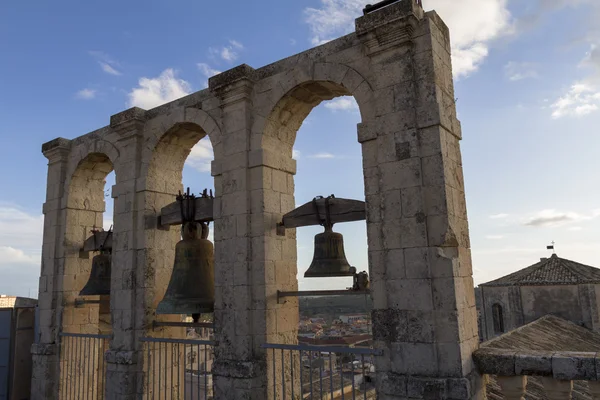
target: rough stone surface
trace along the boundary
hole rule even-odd
[[[169,281],[180,229],[162,229],[157,221],[161,208],[172,202],[181,187],[182,169],[192,147],[207,135],[213,145],[215,274],[215,335],[214,387],[215,399],[273,399],[271,377],[281,375],[281,368],[261,346],[265,342],[296,343],[299,305],[294,298],[278,304],[276,290],[297,291],[296,236],[293,230],[277,233],[277,222],[295,206],[294,177],[297,168],[291,154],[297,131],[311,110],[323,101],[350,94],[358,103],[362,119],[358,133],[363,159],[373,314],[374,345],[386,354],[375,359],[381,398],[444,398],[457,400],[478,399],[481,387],[470,357],[478,344],[464,187],[459,141],[461,136],[454,103],[448,32],[436,13],[425,14],[416,0],[402,0],[357,19],[357,32],[258,69],[242,65],[209,79],[209,88],[147,111],[135,107],[112,116],[108,126],[74,139],[58,139],[43,146],[49,162],[40,284],[40,348],[60,341],[60,332],[110,334],[106,375],[108,399],[132,399],[144,395],[145,357],[142,336],[182,338],[182,328],[151,329],[153,321],[176,321],[178,316],[155,315]],[[104,177],[115,170],[111,296],[79,309],[72,306],[90,273],[90,258],[80,257],[80,247],[92,227],[102,225],[104,208]],[[33,399],[56,399],[51,382],[59,382],[58,369],[51,367],[52,356],[39,356]],[[63,356],[63,365],[72,362]]]

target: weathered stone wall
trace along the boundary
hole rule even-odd
[[[157,215],[182,188],[180,171],[193,145],[207,135],[215,149],[212,173],[215,180],[215,338],[217,342],[213,367],[215,399],[272,399],[272,376],[281,376],[280,359],[274,364],[261,344],[297,342],[298,304],[294,298],[278,304],[276,290],[297,290],[296,241],[295,229],[278,236],[276,225],[284,214],[295,207],[294,188],[295,162],[291,156],[296,133],[308,113],[321,102],[342,95],[353,95],[362,113],[357,138],[362,146],[375,346],[384,350],[384,356],[377,358],[377,383],[380,399],[429,398],[480,399],[481,387],[470,356],[478,344],[476,318],[460,147],[461,131],[455,110],[448,29],[435,12],[425,13],[415,0],[402,0],[356,20],[356,32],[316,48],[256,70],[245,64],[209,79],[209,88],[149,111],[133,108],[111,117],[110,126],[72,140],[57,139],[44,145],[43,152],[49,158],[48,194],[44,208],[45,220],[42,275],[40,281],[41,343],[33,348],[36,362],[32,398],[55,398],[58,373],[55,363],[60,330],[75,326],[82,320],[68,317],[69,305],[90,267],[74,252],[105,207],[95,197],[101,176],[114,167],[117,182],[111,191],[115,206],[110,306],[113,336],[106,359],[108,365],[106,395],[110,399],[137,399],[144,391],[142,336],[184,337],[181,329],[152,330],[152,321],[170,318],[154,314],[170,278],[178,229],[164,229],[157,225]]]

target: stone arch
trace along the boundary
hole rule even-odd
[[[65,190],[66,196],[66,218],[62,275],[64,309],[62,319],[62,328],[63,332],[80,333],[106,333],[111,332],[109,296],[100,296],[95,300],[100,300],[100,304],[86,304],[76,308],[74,302],[79,296],[79,292],[88,281],[92,265],[92,258],[95,253],[90,254],[86,257],[80,253],[83,243],[91,234],[92,229],[102,227],[105,208],[104,186],[106,177],[114,168],[114,161],[118,156],[118,151],[110,144],[93,144],[74,152],[73,164],[70,168]],[[95,150],[108,150],[111,156]]]
[[[149,134],[142,157],[143,168],[142,175],[146,186],[144,194],[145,214],[154,216],[160,213],[161,208],[173,202],[179,191],[183,191],[182,176],[184,165],[193,147],[201,140],[208,136],[213,148],[215,160],[220,154],[221,131],[214,119],[205,111],[195,108],[186,108],[172,113],[160,120],[146,122],[146,129]],[[146,246],[144,279],[146,291],[145,298],[147,309],[154,311],[163,297],[171,276],[175,252],[175,245],[180,239],[180,229],[176,226],[169,229],[145,229]],[[166,328],[161,331],[148,332],[148,334],[166,336],[180,336],[184,330],[180,328]],[[178,316],[158,315],[151,313],[146,317],[163,321],[178,320]],[[190,188],[197,195],[203,188]],[[211,224],[211,231],[215,225]]]
[[[252,129],[252,133],[262,135],[262,143],[264,148],[282,150],[291,157],[296,133],[309,113],[322,102],[342,96],[352,96],[358,103],[362,121],[366,121],[375,117],[374,91],[367,79],[354,69],[346,65],[335,63],[309,63],[288,71],[280,81],[282,95],[269,100],[263,110],[265,118],[256,120]]]

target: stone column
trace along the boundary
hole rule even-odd
[[[267,369],[267,353],[260,345],[279,334],[293,336],[297,325],[297,308],[293,317],[281,314],[276,302],[276,274],[282,273],[289,282],[295,277],[295,256],[284,265],[282,253],[286,237],[276,237],[276,222],[281,216],[281,202],[286,201],[293,209],[293,196],[288,187],[287,175],[278,176],[274,171],[280,155],[263,149],[260,140],[255,143],[250,137],[254,109],[251,99],[255,71],[250,67],[243,65],[210,79],[210,88],[221,99],[223,112],[222,143],[214,149],[216,161],[213,166],[218,200],[215,211],[215,280],[216,292],[215,315],[215,336],[217,343],[213,368],[215,399],[266,399],[273,394],[266,386],[272,372]],[[281,178],[281,188],[274,191],[272,180]],[[291,287],[283,285],[280,289]]]
[[[106,389],[105,394],[107,399],[136,399],[143,393],[141,368],[143,364],[140,337],[143,332],[142,325],[144,312],[143,303],[137,301],[137,288],[136,283],[142,281],[138,278],[137,263],[138,238],[143,235],[139,233],[143,228],[143,211],[138,206],[136,185],[139,181],[141,164],[139,158],[144,122],[144,109],[132,108],[111,117],[111,127],[119,136],[119,158],[115,165],[116,183],[111,190],[114,201],[114,215],[110,305],[113,337],[110,343],[110,349],[105,353],[106,369]]]
[[[374,91],[373,118],[362,122],[358,132],[363,151],[371,289],[374,305],[372,319],[375,346],[384,350],[384,356],[376,358],[378,395],[383,399],[482,399],[483,388],[470,356],[478,345],[477,320],[472,274],[469,238],[459,140],[461,133],[455,110],[448,29],[435,12],[425,13],[415,0],[403,0],[374,13],[365,15],[356,21],[356,31],[370,60],[371,82]]]
[[[32,400],[53,399],[58,398],[59,384],[59,364],[60,350],[58,345],[60,341],[58,335],[60,331],[62,303],[59,290],[62,286],[61,269],[58,254],[58,248],[62,245],[63,219],[64,215],[62,201],[64,194],[64,184],[71,144],[70,140],[59,138],[42,145],[42,152],[49,162],[48,167],[46,201],[43,206],[44,220],[41,273],[39,283],[38,309],[39,313],[39,335],[32,347],[33,365],[31,395]]]

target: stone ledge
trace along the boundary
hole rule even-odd
[[[550,376],[558,380],[589,380],[593,381],[600,380],[600,352],[574,352],[534,351],[530,352],[489,348],[481,348],[473,353],[473,358],[480,373],[493,375],[506,376],[532,375],[539,376]]]
[[[31,347],[31,354],[33,355],[44,356],[49,356],[57,354],[56,347],[58,346],[54,343],[34,343]]]
[[[46,153],[47,152],[58,148],[69,149],[70,149],[71,145],[71,140],[60,137],[59,137],[43,144],[42,147],[42,153]]]
[[[132,108],[113,115],[110,118],[110,128],[120,133],[128,131],[137,124],[142,124],[145,122],[145,118],[146,110],[136,107],[132,107]]]
[[[417,4],[415,0],[402,0],[362,16],[355,20],[355,29],[357,34],[360,35],[379,27],[396,21],[410,16],[414,16],[418,19],[422,19],[424,14],[422,7]]]
[[[224,87],[245,79],[254,82],[256,81],[256,70],[245,63],[238,66],[214,76],[209,79],[209,90],[214,91],[224,88]]]
[[[283,171],[295,175],[297,170],[296,160],[288,156],[264,149],[259,150],[252,150],[249,154],[249,168],[252,168],[260,166],[264,166]],[[220,169],[216,169],[213,173],[213,177],[215,172],[221,173]]]
[[[262,362],[254,360],[248,361],[222,360],[214,360],[212,368],[212,372],[213,376],[217,376],[230,378],[251,379],[261,376],[266,373],[266,367]]]
[[[136,364],[136,352],[132,351],[119,351],[109,350],[105,352],[105,360],[107,363],[123,365],[131,365]]]

